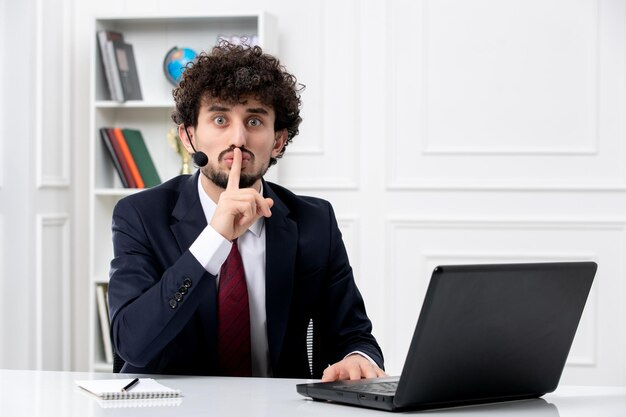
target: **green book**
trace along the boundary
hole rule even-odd
[[[144,182],[146,188],[155,186],[161,183],[161,180],[142,136],[140,130],[128,129],[123,129],[122,132],[141,176]]]

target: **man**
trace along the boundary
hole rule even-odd
[[[127,362],[121,372],[217,375],[243,375],[308,378],[312,376],[330,380],[384,376],[382,352],[374,338],[361,296],[355,283],[331,204],[317,198],[297,196],[282,187],[263,181],[263,175],[284,153],[286,147],[299,132],[300,90],[295,78],[273,57],[263,53],[259,47],[250,48],[222,43],[208,55],[203,53],[185,73],[174,93],[176,109],[172,117],[178,127],[181,140],[201,169],[193,176],[179,176],[159,186],[122,199],[115,208],[112,221],[114,257],[111,263],[109,298],[113,340],[116,353]],[[308,324],[312,319],[314,334],[314,370],[309,369],[306,341]]]

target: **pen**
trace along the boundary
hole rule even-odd
[[[121,389],[121,392],[125,392],[129,390],[133,387],[139,382],[139,378],[135,378],[129,383]]]

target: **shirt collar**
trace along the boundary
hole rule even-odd
[[[198,183],[198,192],[203,211],[207,221],[209,225],[212,218],[216,208],[216,204],[208,196],[204,190],[201,183],[201,178],[203,174],[199,172]],[[250,226],[248,230],[257,237],[260,237],[263,229],[264,223],[264,217],[260,217]],[[263,195],[263,184],[261,181],[260,194]]]

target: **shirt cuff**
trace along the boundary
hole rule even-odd
[[[357,354],[365,358],[373,365],[377,367],[379,367],[379,365],[368,355],[360,351],[353,351],[344,357],[344,359],[351,355]]]
[[[204,268],[208,272],[213,275],[218,275],[221,267],[227,258],[233,244],[217,232],[209,225],[201,232],[201,233],[192,244],[189,249],[192,254]]]

